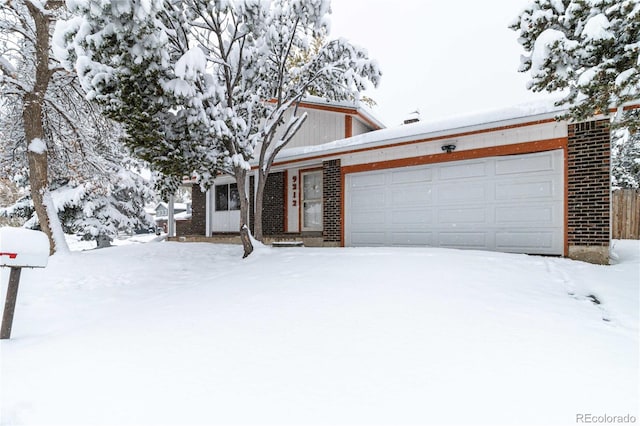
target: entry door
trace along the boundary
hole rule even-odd
[[[323,191],[322,186],[322,170],[316,170],[318,171],[303,172],[301,176],[302,184],[302,231],[322,231],[323,227],[322,198]]]
[[[562,149],[548,152],[469,160],[348,174],[345,180],[345,246],[426,246],[463,248],[539,254],[562,254],[564,243],[564,162]]]
[[[240,221],[240,202],[239,195],[236,183],[227,183],[223,184],[215,184],[212,193],[213,198],[212,227],[213,232],[238,232]]]

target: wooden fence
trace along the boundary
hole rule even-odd
[[[621,189],[613,191],[612,198],[612,237],[615,239],[640,239],[640,190],[634,189]]]

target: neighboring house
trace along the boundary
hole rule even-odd
[[[375,130],[383,126],[360,108],[333,104],[305,103],[310,115],[299,134],[277,158],[265,188],[263,228],[270,240],[303,240],[306,245],[331,246],[430,246],[565,256],[600,263],[607,263],[610,234],[609,120],[605,118],[579,123],[555,120],[560,111],[546,105],[531,105],[435,122],[417,122],[390,129]],[[206,194],[194,189],[191,234],[210,237],[238,231],[239,217],[236,185],[231,177],[220,177]],[[254,176],[249,176],[249,189],[254,194]]]
[[[165,234],[168,230],[168,225],[169,205],[164,202],[159,202],[155,208],[155,222],[157,227],[162,229]],[[192,209],[191,203],[173,203],[174,217],[176,221],[190,221]]]

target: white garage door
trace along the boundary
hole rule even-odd
[[[563,254],[564,192],[563,150],[478,159],[350,174],[346,175],[345,246],[429,246],[477,249],[537,254]]]

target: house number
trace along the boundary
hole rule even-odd
[[[297,206],[297,176],[292,176],[292,206]]]

